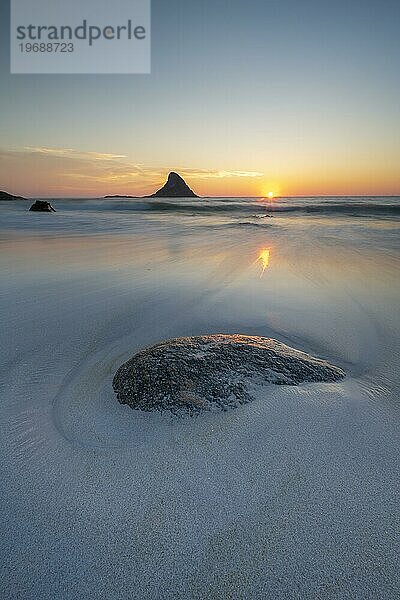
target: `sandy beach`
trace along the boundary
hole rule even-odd
[[[3,202],[0,207],[0,285],[1,343],[0,494],[2,594],[3,598],[199,598],[398,598],[400,538],[399,376],[400,364],[399,279],[400,247],[399,198],[303,199],[257,200],[253,199],[155,200],[54,200],[55,214],[28,213],[30,202]],[[211,333],[236,333],[271,337],[342,367],[348,376],[339,382],[302,384],[296,387],[267,385],[251,403],[227,412],[198,414],[194,417],[136,411],[118,403],[111,384],[119,365],[143,348],[170,338]]]

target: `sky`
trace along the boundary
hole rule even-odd
[[[0,12],[0,189],[30,197],[91,197],[113,194],[139,195],[154,192],[164,182],[170,170],[178,171],[198,194],[210,196],[263,196],[271,192],[280,196],[337,195],[400,195],[400,1],[394,0],[200,0],[152,0],[152,71],[150,75],[11,75],[9,63],[9,6],[3,0]]]

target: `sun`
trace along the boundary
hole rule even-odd
[[[272,201],[277,198],[281,198],[281,183],[277,180],[271,178],[267,180],[262,181],[259,189],[260,193],[260,197],[262,197],[264,201]]]

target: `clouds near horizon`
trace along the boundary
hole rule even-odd
[[[211,180],[231,180],[237,178],[251,179],[264,177],[262,172],[244,171],[210,170],[181,167],[146,165],[134,162],[125,155],[90,151],[83,151],[67,148],[26,147],[21,149],[0,150],[0,179],[2,187],[6,190],[16,194],[31,196],[57,195],[62,196],[101,196],[107,194],[121,194],[144,195],[151,192],[164,183],[169,170],[177,170],[192,186],[201,181],[202,194]]]

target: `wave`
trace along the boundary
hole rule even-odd
[[[214,225],[206,225],[207,229],[228,229],[245,228],[257,228],[264,229],[271,228],[271,223],[263,223],[251,222],[243,221],[245,222],[240,222],[226,223]]]
[[[391,215],[396,216],[400,215],[400,204],[361,203],[341,203],[335,203],[329,204],[327,203],[304,205],[268,207],[272,213],[299,212],[299,213],[328,215],[333,214],[341,214],[351,216],[362,216]]]
[[[54,205],[57,211],[72,211],[83,214],[89,212],[123,214],[137,213],[148,214],[180,214],[193,217],[218,215],[235,216],[253,226],[258,224],[250,221],[263,219],[268,220],[274,216],[306,215],[325,216],[332,216],[394,219],[400,217],[400,198],[367,198],[346,197],[341,198],[278,198],[272,201],[264,201],[254,198],[214,198],[192,199],[120,199],[53,199]]]
[[[192,214],[193,216],[200,215],[228,213],[246,214],[246,218],[269,218],[276,214],[286,214],[291,213],[323,215],[337,215],[359,217],[381,216],[386,217],[396,217],[400,215],[400,202],[372,202],[367,200],[358,202],[350,201],[335,202],[328,200],[316,203],[298,202],[276,201],[266,204],[255,200],[251,201],[231,201],[216,199],[210,201],[201,199],[194,201],[180,200],[174,201],[165,201],[151,200],[147,202],[126,201],[116,203],[111,201],[104,209],[113,211],[166,212]]]

